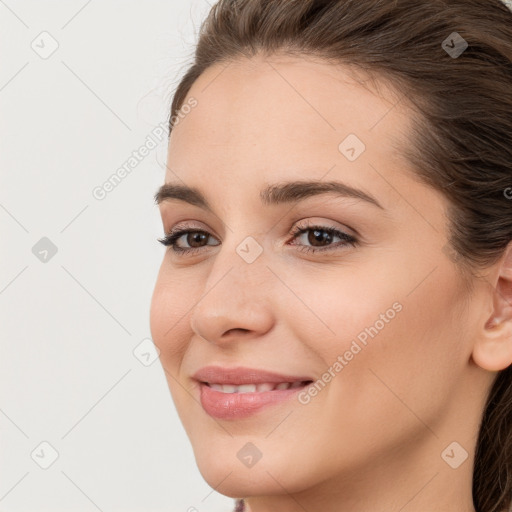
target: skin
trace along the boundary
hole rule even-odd
[[[150,313],[151,330],[176,408],[192,445],[199,469],[208,484],[229,497],[245,497],[251,512],[340,511],[375,512],[473,511],[471,488],[475,444],[486,397],[498,371],[512,363],[512,312],[508,303],[512,297],[512,250],[507,251],[499,262],[477,274],[469,291],[455,262],[447,253],[446,197],[414,178],[412,169],[395,148],[397,142],[406,144],[412,112],[396,93],[380,84],[378,93],[355,80],[349,69],[310,59],[273,54],[214,65],[201,75],[187,94],[199,103],[171,132],[165,181],[197,187],[207,198],[215,214],[173,198],[159,205],[164,232],[185,222],[212,235],[194,255],[182,256],[166,251],[155,286]],[[372,326],[396,301],[403,307],[311,401],[304,405],[295,400],[272,406],[242,420],[219,420],[209,417],[200,405],[199,386],[190,376],[204,365],[245,366],[320,378],[365,328]],[[266,185],[282,181],[311,179],[341,181],[375,196],[384,209],[358,199],[323,194],[290,204],[262,205],[258,192]],[[311,247],[314,241],[308,233],[292,238],[291,229],[304,221],[359,235],[359,244],[311,254],[299,251],[296,244]],[[352,163],[337,148],[351,132],[364,142],[366,150]],[[246,263],[235,250],[248,235],[254,238],[264,250],[253,263]],[[249,469],[236,456],[248,441],[257,446],[263,457]],[[454,470],[441,455],[455,441],[463,448],[454,448],[452,460],[460,460],[465,449],[469,457]],[[323,245],[339,246],[338,237]],[[188,247],[185,235],[179,246]]]

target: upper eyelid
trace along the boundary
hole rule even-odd
[[[214,233],[212,233],[210,228],[204,228],[199,226],[193,225],[186,225],[188,224],[181,225],[178,223],[177,227],[173,227],[170,231],[166,231],[166,235],[170,235],[177,234],[183,232],[204,232],[211,236],[218,238]]]
[[[292,236],[292,240],[296,239],[302,234],[310,230],[319,228],[326,231],[330,231],[339,232],[340,234],[344,234],[357,240],[359,240],[359,234],[353,229],[348,227],[337,227],[329,225],[326,221],[310,221],[305,224],[301,225],[301,219],[295,223],[294,227],[290,230],[289,235]],[[208,229],[192,225],[193,226],[185,225],[181,226],[178,224],[179,227],[175,227],[168,232],[166,232],[166,236],[169,237],[174,236],[176,241],[187,233],[194,232],[203,232],[220,242],[219,238]],[[355,234],[351,233],[352,230]]]
[[[315,227],[319,227],[325,229],[342,231],[351,231],[355,234],[352,236],[359,236],[359,233],[355,229],[345,225],[345,226],[338,227],[330,225],[328,221],[310,221],[305,224],[301,225],[302,219],[296,220],[291,231],[295,232],[301,229],[311,229]],[[165,235],[170,235],[178,233],[182,231],[203,231],[218,238],[212,231],[210,228],[204,228],[199,226],[186,224],[187,221],[181,221],[186,223],[183,226],[179,221],[176,226],[169,230],[165,230]]]

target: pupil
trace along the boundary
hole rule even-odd
[[[308,242],[312,244],[313,246],[317,242],[327,241],[331,241],[331,234],[323,230],[313,230],[309,233],[311,233],[314,235],[308,237]],[[324,236],[321,235],[323,232]]]
[[[191,247],[195,247],[195,243],[197,242],[199,247],[201,246],[200,243],[203,239],[203,241],[207,238],[207,234],[206,233],[202,233],[196,232],[197,233],[189,234],[187,238],[187,242]]]

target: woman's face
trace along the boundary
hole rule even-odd
[[[175,240],[182,253],[166,248],[151,304],[151,329],[177,410],[191,442],[200,471],[209,484],[228,496],[284,495],[335,484],[342,494],[342,481],[351,486],[352,497],[370,481],[374,492],[382,485],[381,504],[389,491],[389,478],[396,472],[401,489],[418,489],[439,472],[445,480],[455,474],[441,453],[455,440],[470,453],[481,404],[481,381],[471,359],[473,322],[479,321],[477,295],[469,297],[447,249],[446,201],[442,195],[414,179],[413,172],[394,147],[393,141],[406,144],[411,121],[404,101],[383,87],[378,95],[351,79],[347,69],[316,61],[275,56],[264,60],[260,57],[210,67],[193,85],[184,104],[189,104],[171,135],[165,183],[192,188],[205,199],[207,206],[182,190],[162,192],[159,205],[165,233],[181,228],[191,231]],[[232,373],[210,374],[196,380],[195,373],[207,366],[242,370],[237,383],[272,381],[250,370],[271,371],[297,383],[291,390],[255,391],[248,387],[236,396],[199,383],[236,381]],[[292,182],[318,182],[319,186],[293,187]],[[304,388],[302,380],[314,381]]]

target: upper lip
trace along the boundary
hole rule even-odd
[[[197,381],[204,382],[211,384],[229,384],[236,385],[266,383],[292,383],[298,381],[310,381],[313,379],[307,376],[278,374],[274,372],[244,367],[234,367],[230,368],[217,366],[206,366],[197,371],[193,376]]]

